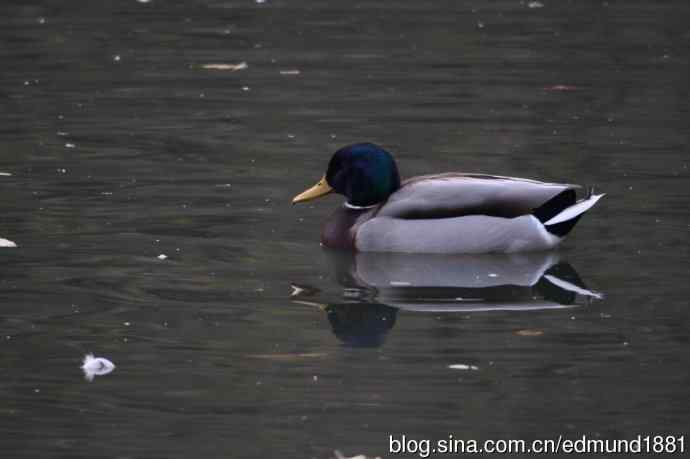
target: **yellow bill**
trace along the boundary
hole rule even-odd
[[[292,201],[293,205],[297,203],[312,200],[330,193],[334,190],[327,182],[324,175],[317,184],[294,197]]]

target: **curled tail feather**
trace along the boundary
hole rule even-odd
[[[583,214],[597,203],[605,194],[594,195],[592,188],[587,198],[576,201],[575,189],[567,189],[558,194],[534,210],[533,214],[545,227],[549,232],[557,236],[562,237],[568,234],[579,220]]]

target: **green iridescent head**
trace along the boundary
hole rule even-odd
[[[360,143],[344,147],[335,152],[330,161],[325,175],[316,185],[300,194],[293,199],[293,204],[317,198],[334,191],[345,196],[350,206],[363,207],[371,206],[385,201],[391,194],[400,188],[400,178],[395,161],[389,153],[376,145],[369,143]]]
[[[347,199],[348,204],[355,206],[370,206],[384,201],[400,187],[400,178],[395,161],[389,153],[376,145],[369,143],[348,145],[336,151],[330,161],[326,175],[326,182],[338,193],[344,195]]]

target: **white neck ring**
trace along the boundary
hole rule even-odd
[[[377,204],[375,204],[367,206],[358,206],[348,203],[350,202],[345,202],[344,206],[347,208],[355,210],[359,210],[370,209],[375,207],[379,205]]]

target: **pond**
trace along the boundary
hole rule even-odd
[[[689,260],[690,4],[685,1],[578,2],[464,1],[167,1],[16,1],[0,5],[0,53],[5,67],[0,75],[0,235],[19,246],[0,249],[0,399],[0,446],[8,458],[255,458],[280,457],[389,456],[389,435],[420,439],[461,439],[633,438],[637,435],[684,435],[690,419]],[[334,196],[293,208],[291,198],[322,176],[331,154],[340,146],[362,141],[377,142],[395,155],[403,177],[447,171],[482,172],[593,186],[607,195],[581,222],[557,252],[478,257],[330,253],[319,245],[320,226],[342,199]],[[88,381],[79,366],[87,353],[110,360],[115,368]]]

